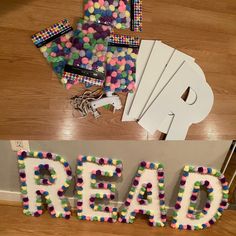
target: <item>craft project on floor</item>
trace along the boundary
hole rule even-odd
[[[122,108],[119,92],[128,93],[123,114],[122,121],[135,121],[152,135],[158,130],[166,135],[166,140],[185,140],[190,125],[198,123],[205,119],[213,106],[214,96],[202,70],[196,63],[194,58],[158,40],[142,40],[140,45],[140,39],[137,37],[113,33],[114,28],[123,29],[129,27],[135,31],[142,31],[142,0],[111,0],[85,0],[85,17],[78,22],[74,33],[68,21],[64,20],[32,36],[32,40],[51,64],[58,77],[67,89],[78,83],[84,83],[86,87],[97,86],[102,87],[98,93],[97,88],[77,94],[71,98],[72,107],[79,112],[81,118],[87,117],[90,112],[95,118],[99,118],[101,114],[98,109],[103,106],[107,107],[114,106],[114,111]]]

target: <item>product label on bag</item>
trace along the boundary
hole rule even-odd
[[[33,42],[37,48],[39,48],[43,46],[61,36],[73,30],[73,29],[67,19],[65,19],[61,21],[47,28],[46,28],[35,34],[31,37]]]
[[[99,72],[95,70],[89,70],[84,68],[72,66],[67,64],[65,67],[64,71],[67,72],[83,76],[94,78],[98,80],[100,80],[104,81],[105,77],[105,74],[101,72]]]
[[[139,48],[140,43],[140,39],[137,37],[136,37],[125,35],[111,34],[108,42],[108,46],[122,47],[129,48]]]

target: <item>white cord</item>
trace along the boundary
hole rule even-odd
[[[236,175],[236,169],[235,171],[232,178],[231,179],[229,185],[228,183],[229,189],[230,187],[233,182]]]
[[[229,162],[230,162],[233,155],[234,151],[236,147],[236,142],[235,142],[230,154],[230,155],[223,170],[222,173],[224,174],[229,164]]]

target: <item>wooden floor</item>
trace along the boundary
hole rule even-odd
[[[51,1],[45,0],[0,0],[0,76],[1,80],[0,91],[0,139],[130,139],[143,140],[160,138],[160,133],[151,136],[136,123],[124,123],[120,121],[122,112],[118,112],[114,115],[108,111],[103,111],[103,116],[98,121],[91,118],[81,120],[73,118],[69,100],[70,96],[78,91],[78,87],[69,92],[63,89],[44,58],[31,41],[30,36],[37,31],[65,17],[74,23],[83,15],[82,6],[82,0],[55,0]],[[158,39],[196,58],[197,63],[203,68],[208,82],[213,89],[215,97],[215,103],[211,114],[202,122],[190,128],[187,139],[235,139],[236,135],[236,44],[236,0],[180,0],[176,1],[170,0],[144,0],[144,32],[139,36],[144,39]]]
[[[168,226],[164,228],[156,228],[148,226],[146,219],[137,219],[134,224],[125,224],[115,223],[115,224],[95,222],[81,221],[77,220],[74,216],[69,220],[51,218],[47,212],[38,218],[23,215],[21,207],[17,206],[12,206],[0,205],[0,235],[9,236],[31,236],[58,235],[56,236],[65,235],[73,236],[74,235],[89,236],[93,235],[100,236],[117,236],[115,235],[124,236],[130,235],[140,236],[147,235],[178,236],[178,235],[185,236],[189,235],[200,236],[209,236],[207,235],[216,236],[231,236],[236,235],[236,211],[229,210],[225,212],[220,221],[210,228],[205,230],[192,232],[188,231],[181,231],[173,229]]]

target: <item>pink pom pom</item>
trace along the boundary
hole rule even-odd
[[[94,5],[93,1],[88,1],[88,3],[87,3],[89,7],[92,7]]]
[[[150,162],[146,162],[146,167],[149,168],[150,166]],[[130,83],[128,87],[129,91],[131,87],[132,90],[133,85]]]
[[[105,5],[104,4],[104,0],[98,0],[98,2],[100,5],[101,6]]]
[[[21,150],[17,152],[18,157],[19,156],[23,153],[22,152]]]
[[[106,56],[103,56],[99,57],[99,60],[102,62],[104,62],[106,58],[104,57]]]
[[[82,63],[84,64],[88,64],[89,61],[88,58],[84,57],[82,59]]]
[[[58,49],[61,50],[64,48],[59,44],[57,44]]]
[[[126,63],[132,67],[134,67],[134,62],[132,62],[131,60]]]
[[[181,180],[186,181],[186,177],[184,176],[182,176]]]
[[[67,42],[66,45],[67,48],[71,48],[72,47],[72,43],[71,42]]]
[[[92,33],[91,34],[95,32],[95,30],[91,27],[88,28],[88,33]]]
[[[46,44],[46,47],[50,48],[52,44],[52,42],[48,42],[50,43]]]
[[[120,86],[120,81],[117,81],[117,83],[115,83],[116,88],[119,88]]]
[[[61,36],[60,40],[62,41],[60,42],[67,42],[67,38],[65,36]]]
[[[127,90],[132,90],[134,87],[134,83],[130,83],[127,88],[129,89]],[[150,162],[149,165],[150,167]]]
[[[114,66],[116,65],[116,61],[113,59],[111,59],[110,62],[111,65]]]
[[[114,91],[116,88],[117,87],[113,84],[111,84],[110,87],[111,91]]]
[[[83,40],[86,44],[87,43],[90,41],[89,36],[88,38],[87,36],[83,38]]]
[[[85,12],[87,9],[88,11],[89,5],[89,4],[85,4],[84,7]]]
[[[120,0],[119,3],[120,6],[124,7],[125,5],[124,1]]]
[[[116,77],[117,76],[117,72],[115,71],[114,70],[111,74],[112,77]]]
[[[53,57],[56,57],[57,56],[55,52],[51,52],[51,54],[49,54]]]
[[[111,76],[107,76],[106,79],[106,83],[110,83],[111,81]]]
[[[104,49],[104,45],[103,44],[99,44],[98,43],[97,48],[99,51],[103,51]]]
[[[123,12],[127,9],[126,8],[125,6],[121,6],[118,8],[119,12]]]
[[[124,59],[122,59],[121,64],[121,65],[125,65],[126,64],[126,60]]]
[[[109,30],[111,28],[109,26],[103,25],[102,24],[102,29],[105,31]]]

